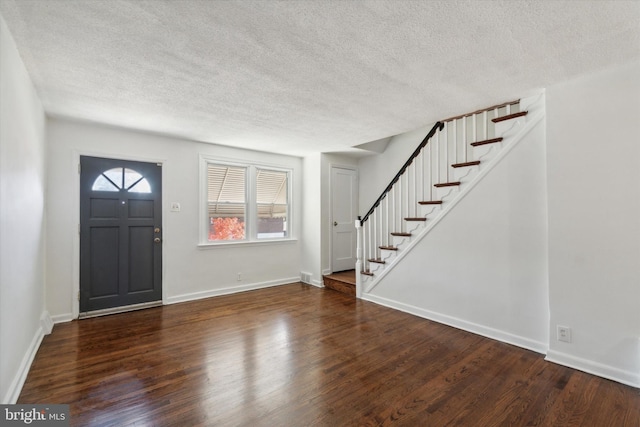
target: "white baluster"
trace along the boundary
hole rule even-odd
[[[436,141],[430,141],[429,145],[428,146],[428,163],[429,167],[428,174],[429,200],[433,200],[433,172],[434,170],[432,161],[432,157],[433,143]]]
[[[416,208],[418,195],[418,183],[417,179],[418,171],[417,164],[418,160],[416,157],[412,163],[413,169],[413,186],[414,188],[412,192],[412,202],[411,204],[414,218],[416,216],[417,216]]]
[[[410,188],[410,173],[411,172],[407,171],[405,179],[406,181],[406,208],[405,212],[407,217],[410,216],[409,210],[410,208],[410,197],[411,193]],[[404,215],[403,218],[405,217]]]
[[[485,109],[482,114],[482,118],[484,126],[484,140],[490,139],[488,137],[488,127],[487,112]]]
[[[420,153],[420,166],[421,176],[420,180],[421,184],[421,201],[425,200],[425,190],[424,192],[425,184],[425,164],[424,160],[425,154],[425,149],[424,146]]]
[[[448,157],[449,145],[448,124],[445,124],[444,133],[445,131],[444,138],[444,161],[443,166],[446,172],[445,179],[446,177],[445,182],[449,182],[449,166]]]
[[[477,142],[478,141],[477,128],[477,117],[475,114],[471,116],[472,120],[473,141],[473,142]]]
[[[356,234],[356,297],[361,299],[362,293],[362,282],[361,273],[363,270],[361,248],[362,231],[361,222],[359,218],[355,220]]]
[[[397,230],[401,232],[402,230],[402,216],[403,198],[402,177],[400,177],[397,182],[398,186],[399,197],[398,210],[398,226]]]
[[[390,195],[388,192],[386,198],[385,196],[386,203],[385,207],[386,209],[385,222],[386,228],[383,232],[382,236],[386,246],[389,246],[389,215],[389,207]]]
[[[462,134],[463,144],[463,162],[467,162],[467,117],[463,118],[463,126],[462,130],[463,136]]]
[[[454,140],[453,147],[453,164],[457,163],[458,142],[457,135],[458,120],[457,119],[453,121],[453,142]]]
[[[437,138],[434,156],[435,154],[436,172],[436,178],[434,184],[436,184],[440,182],[440,163],[439,159],[440,147],[440,136],[441,132],[440,130],[437,134]]]
[[[391,226],[393,230],[395,230],[396,214],[396,205],[397,207],[396,200],[396,185],[394,184],[392,191],[393,198],[392,201],[392,217]]]

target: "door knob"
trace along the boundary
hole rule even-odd
[[[336,226],[338,225],[337,221],[334,221],[333,225]]]
[[[161,229],[160,231],[160,228],[156,227],[155,229],[154,227],[154,233],[160,233]]]
[[[158,237],[156,237],[155,239],[154,237],[154,242],[156,243],[160,243],[161,241],[162,240]]]

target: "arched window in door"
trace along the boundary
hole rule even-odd
[[[151,193],[151,187],[148,181],[138,172],[132,169],[126,168],[114,168],[103,172],[97,177],[92,186],[92,191],[102,191],[117,192],[123,190],[128,192],[141,193]]]

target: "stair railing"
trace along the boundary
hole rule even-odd
[[[362,295],[361,275],[371,275],[370,264],[384,264],[380,256],[380,250],[397,250],[393,243],[393,235],[402,237],[411,235],[407,224],[425,221],[424,215],[420,211],[420,205],[436,204],[441,203],[433,186],[452,183],[453,177],[452,166],[466,165],[474,160],[472,143],[480,142],[484,144],[494,136],[494,126],[491,120],[501,115],[510,114],[520,101],[516,100],[450,118],[436,123],[421,142],[364,216],[355,221],[357,232],[356,292],[358,297]]]

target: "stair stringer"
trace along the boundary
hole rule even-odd
[[[376,275],[364,281],[363,295],[371,292],[390,271],[428,234],[445,218],[450,211],[500,163],[511,151],[521,141],[545,118],[544,105],[545,101],[543,93],[521,101],[521,108],[530,112],[527,118],[518,118],[507,124],[500,136],[504,137],[503,148],[489,160],[484,165],[471,181],[464,183],[463,188],[457,190],[453,197],[445,196],[444,199],[448,199],[437,216],[426,224],[422,229],[420,233],[403,242],[402,251],[395,256],[392,262],[376,269]],[[512,130],[524,121],[526,122],[511,135]],[[480,159],[486,158],[486,155],[480,155]],[[489,149],[495,151],[495,146]]]

